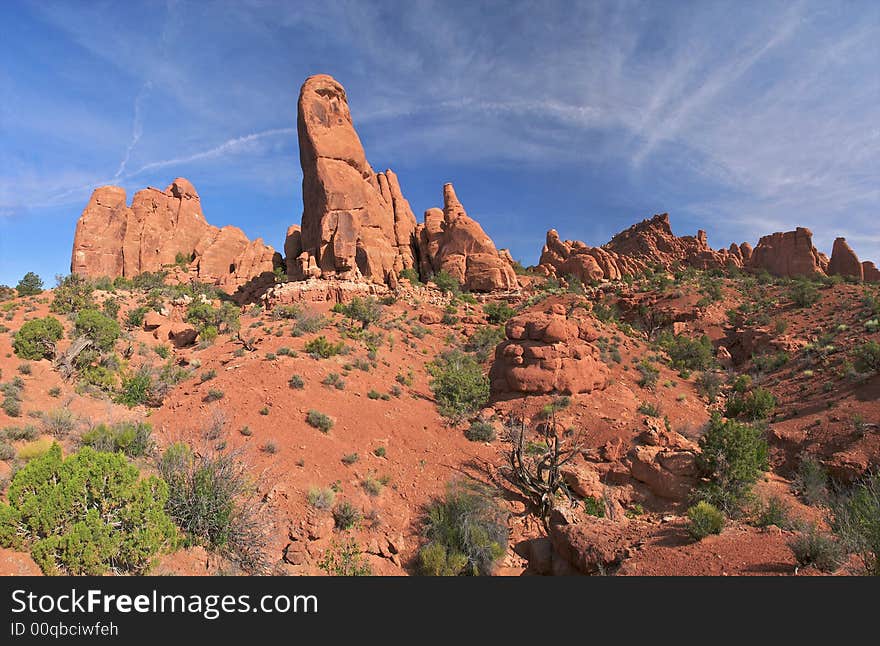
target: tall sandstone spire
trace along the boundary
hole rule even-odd
[[[429,209],[423,224],[419,225],[393,171],[375,172],[369,163],[354,126],[344,87],[329,75],[318,75],[307,78],[300,91],[297,123],[302,173],[303,212],[301,226],[289,227],[285,248],[288,276],[294,280],[314,277],[362,280],[395,285],[400,272],[406,269],[416,269],[425,281],[438,271],[447,271],[468,290],[481,291],[517,288],[517,281],[509,258],[500,253],[480,225],[466,214],[450,183],[444,186],[444,210]]]
[[[394,283],[400,270],[415,267],[414,240],[416,220],[393,172],[375,173],[366,158],[363,147],[354,127],[344,88],[329,75],[317,75],[307,79],[301,89],[298,104],[298,134],[302,172],[303,210],[298,257],[288,259],[288,274],[294,279],[315,276],[350,278],[366,278],[375,282]]]

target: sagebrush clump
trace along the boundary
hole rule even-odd
[[[449,484],[444,498],[436,500],[426,507],[423,532],[427,542],[419,551],[420,570],[423,574],[432,576],[491,575],[496,562],[506,551],[508,540],[508,531],[506,514],[485,487],[473,482],[457,481]]]

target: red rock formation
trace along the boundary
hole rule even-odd
[[[806,276],[820,275],[824,273],[828,263],[826,258],[812,245],[812,232],[806,228],[798,227],[795,231],[775,233],[762,237],[752,252],[748,265],[751,269],[765,270],[774,275],[783,277]]]
[[[303,210],[301,236],[301,253],[293,259],[288,258],[288,275],[294,279],[316,276],[356,279],[363,277],[378,283],[395,283],[399,272],[416,264],[413,246],[416,221],[407,201],[403,198],[397,178],[393,172],[375,173],[367,160],[360,140],[354,128],[344,88],[329,75],[317,75],[307,79],[301,89],[298,105],[298,131],[301,163],[303,172]]]
[[[855,253],[847,243],[844,237],[839,237],[834,240],[831,258],[828,267],[828,274],[853,277],[862,280],[864,276],[864,270],[862,264]]]
[[[864,281],[872,283],[880,283],[880,272],[874,262],[864,261],[862,264]]]
[[[699,473],[696,465],[697,445],[675,431],[668,431],[663,428],[652,428],[653,420],[649,420],[649,430],[642,434],[643,444],[633,447],[628,454],[630,473],[634,479],[646,485],[653,494],[662,498],[681,501],[687,501],[698,482]]]
[[[240,229],[230,226],[219,228],[208,224],[202,212],[198,193],[187,180],[179,178],[163,191],[155,188],[147,188],[135,194],[130,207],[126,207],[126,193],[121,187],[107,186],[96,189],[77,223],[71,262],[71,272],[90,277],[132,277],[144,272],[155,272],[176,262],[180,254],[188,259],[188,270],[200,280],[220,286],[230,292],[259,277],[268,280],[281,257],[259,239],[251,242]]]
[[[439,251],[443,236],[444,214],[442,209],[434,207],[424,211],[424,222],[418,226],[417,233],[419,264],[419,271],[422,278],[427,279],[439,270],[439,265],[435,266],[434,262],[439,258]]]
[[[662,214],[641,222],[618,234],[608,243],[602,247],[590,247],[579,241],[561,241],[555,229],[549,231],[538,265],[547,273],[560,277],[570,275],[587,282],[600,279],[615,280],[625,275],[638,273],[653,265],[659,265],[669,269],[676,264],[683,264],[702,269],[724,268],[729,265],[742,266],[744,250],[733,244],[729,250],[717,251],[709,248],[704,230],[698,231],[697,236],[675,237],[671,231],[668,214]]]
[[[620,256],[636,259],[647,265],[657,264],[668,268],[676,262],[702,269],[724,268],[729,264],[740,265],[738,255],[733,255],[727,250],[716,251],[709,247],[705,231],[699,230],[696,236],[687,236],[677,237],[672,233],[668,214],[663,213],[643,221],[616,235],[603,248]]]
[[[589,515],[580,522],[569,524],[551,521],[549,536],[556,556],[567,561],[581,573],[588,575],[606,574],[612,572],[634,552],[636,545],[644,538],[645,526],[641,521],[617,522],[607,518],[596,518]]]
[[[490,374],[491,388],[494,393],[546,393],[557,392],[567,394],[584,393],[606,388],[609,373],[597,347],[592,344],[599,336],[592,320],[584,309],[575,310],[568,317],[566,304],[557,302],[549,305],[543,304],[509,320],[506,326],[506,340],[497,346]]]
[[[444,205],[441,221],[439,209],[431,209],[425,212],[425,223],[419,227],[417,234],[423,279],[439,271],[445,271],[458,281],[466,290],[483,292],[514,289],[519,287],[509,254],[500,254],[491,239],[474,219],[469,217],[456,195],[452,184],[447,182],[444,186]]]

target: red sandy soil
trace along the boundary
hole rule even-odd
[[[107,397],[78,392],[74,382],[64,382],[48,361],[30,362],[32,373],[22,376],[25,384],[22,417],[10,418],[0,409],[0,428],[40,423],[37,413],[65,406],[83,420],[78,430],[60,441],[68,452],[76,449],[78,434],[97,422],[141,419],[151,422],[159,450],[178,440],[209,450],[225,443],[225,450],[241,449],[265,503],[271,561],[277,574],[321,574],[316,564],[338,536],[330,512],[311,509],[306,500],[310,487],[337,487],[336,501],[349,500],[369,518],[354,535],[378,575],[412,574],[421,539],[419,519],[423,508],[452,478],[469,477],[499,484],[507,445],[467,441],[461,427],[451,427],[437,413],[425,365],[439,353],[486,323],[481,306],[459,306],[460,324],[421,324],[430,331],[420,340],[408,330],[423,312],[443,313],[442,306],[400,301],[384,309],[383,323],[400,318],[400,325],[381,330],[386,337],[369,372],[354,367],[344,375],[344,391],[320,383],[331,371],[343,375],[343,365],[369,361],[364,343],[345,338],[350,354],[314,360],[302,348],[316,333],[293,338],[290,321],[275,321],[269,312],[246,309],[241,318],[241,333],[253,342],[256,350],[234,356],[243,345],[224,334],[210,347],[173,350],[174,360],[192,370],[191,375],[172,390],[160,408],[128,408]],[[781,300],[771,317],[786,322],[785,336],[809,343],[830,331],[835,351],[817,360],[795,352],[787,364],[758,378],[780,401],[770,427],[774,471],[756,489],[759,499],[775,494],[789,503],[794,517],[822,523],[826,512],[800,503],[790,483],[799,455],[806,450],[823,459],[833,475],[852,475],[876,464],[880,455],[880,377],[854,379],[845,364],[854,346],[879,333],[867,334],[859,304],[864,287],[844,284],[821,290],[822,298],[813,308],[797,309],[785,304],[784,288],[767,288]],[[619,344],[620,362],[607,361],[611,376],[608,388],[572,397],[570,405],[558,413],[557,423],[581,431],[586,451],[615,440],[628,448],[652,421],[636,409],[645,402],[659,406],[671,429],[696,442],[712,409],[697,391],[694,374],[686,378],[662,364],[656,392],[639,388],[635,362],[657,353],[644,338],[630,337],[613,324],[596,323],[605,338]],[[791,575],[797,567],[787,543],[793,533],[776,528],[761,529],[731,521],[721,534],[696,543],[685,532],[687,502],[662,500],[635,485],[629,496],[642,504],[651,531],[617,573],[636,575]],[[654,302],[687,318],[685,334],[706,335],[720,344],[730,332],[725,313],[744,300],[731,280],[725,282],[723,301],[696,308],[700,296],[691,284],[670,297],[653,295]],[[18,300],[10,316],[0,312],[0,322],[11,330],[0,336],[0,382],[17,376],[21,360],[12,353],[11,335],[25,320],[49,314],[50,293]],[[162,574],[199,574],[236,571],[198,547],[163,556],[153,572]],[[511,512],[511,545],[543,535],[543,528],[519,496],[509,491],[504,498]],[[501,399],[489,404],[501,420],[512,414],[531,417],[554,397],[532,396]],[[149,331],[127,330],[134,349],[129,366],[163,362],[152,349],[158,343]],[[0,573],[32,572],[34,568],[27,555],[0,549]],[[511,548],[497,570],[502,575],[523,575],[529,564]],[[335,423],[326,435],[304,421],[310,409],[328,414]],[[388,477],[388,483],[377,497],[369,496],[362,485],[367,476]],[[324,303],[308,305],[336,322],[344,320]],[[368,398],[368,392],[390,393],[396,384],[402,393],[387,400]],[[319,332],[334,342],[341,338],[334,324]],[[209,390],[221,390],[223,398],[210,404],[203,401]],[[412,370],[413,385],[400,385],[395,378]],[[306,383],[303,389],[292,389],[287,382],[295,374]],[[223,432],[206,439],[205,430],[220,421]],[[136,305],[135,295],[128,295],[119,318]],[[0,461],[0,477],[9,477],[12,463]],[[360,459],[347,467],[341,457],[356,452]],[[300,353],[296,358],[276,354],[283,346]],[[149,472],[154,462],[147,457],[136,462]],[[213,370],[217,376],[201,384],[201,375]],[[748,371],[753,365],[747,360],[734,371]],[[604,299],[612,303],[618,297],[608,291]],[[61,396],[51,397],[48,390],[58,387]],[[646,297],[624,291],[626,298]],[[385,457],[373,454],[384,446]]]

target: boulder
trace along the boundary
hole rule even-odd
[[[616,522],[606,518],[588,516],[576,524],[551,523],[549,537],[556,556],[563,558],[583,574],[590,575],[606,574],[616,569],[621,563],[632,555],[645,534],[642,524],[636,521],[628,522]]]
[[[587,393],[608,386],[609,370],[602,360],[600,351],[593,343],[599,336],[593,322],[581,308],[568,315],[565,304],[558,302],[539,305],[509,320],[506,326],[506,340],[498,345],[490,372],[490,380],[493,393],[548,393],[557,392],[566,394]]]
[[[151,310],[144,315],[143,322],[143,329],[147,331],[151,331],[164,325],[169,323],[169,319],[158,312]]]
[[[685,501],[698,483],[698,474],[695,461],[695,453],[688,450],[680,450],[657,446],[636,446],[630,452],[630,472],[633,478],[645,484],[656,496],[677,501]]]

